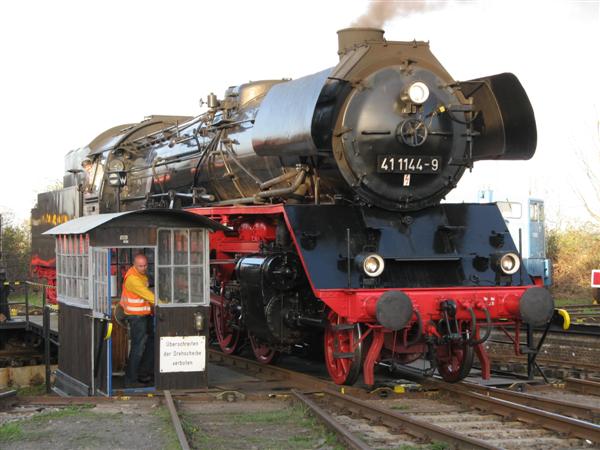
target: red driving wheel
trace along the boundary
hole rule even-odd
[[[324,334],[324,341],[325,363],[329,374],[333,381],[337,384],[353,385],[357,380],[360,374],[362,367],[363,357],[361,337],[361,330],[359,325],[348,323],[345,318],[340,318],[335,312],[330,311],[327,318],[328,324]]]
[[[264,364],[275,363],[281,353],[277,351],[272,348],[267,344],[261,342],[250,333],[248,335],[253,352],[257,361]]]
[[[234,354],[238,352],[241,347],[240,343],[241,329],[241,325],[238,320],[227,306],[227,300],[221,296],[222,304],[220,305],[214,304],[211,306],[212,310],[214,330],[219,346],[224,353],[229,354]]]

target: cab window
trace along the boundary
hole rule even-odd
[[[529,207],[530,215],[530,220],[533,222],[541,222],[545,219],[544,218],[543,204],[539,203],[530,203]]]
[[[497,205],[503,217],[507,219],[520,219],[522,216],[522,206],[520,202],[498,201]]]

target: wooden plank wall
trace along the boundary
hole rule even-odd
[[[112,358],[113,372],[119,372],[124,371],[128,354],[128,342],[127,329],[117,323],[113,315],[112,322],[113,326],[112,331]]]
[[[91,314],[91,309],[78,307],[61,303],[60,302],[59,315],[60,345],[59,349],[58,366],[60,370],[89,386],[91,379],[91,327],[92,323]]]
[[[184,336],[203,335],[207,337],[208,343],[209,313],[209,307],[200,306],[192,307],[188,306],[176,307],[159,307],[157,312],[155,340],[155,372],[157,388],[161,390],[166,389],[181,389],[181,390],[202,388],[207,386],[207,372],[191,372],[169,373],[161,374],[159,366],[160,362],[160,336]],[[195,329],[194,313],[201,312],[204,316],[204,330],[200,332]]]

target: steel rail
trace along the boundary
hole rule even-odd
[[[571,321],[570,329],[564,330],[562,324],[553,323],[552,322],[548,331],[548,336],[581,336],[593,338],[600,336],[600,326],[596,324],[575,323],[575,321]],[[534,333],[543,333],[545,327],[538,327],[534,328]],[[505,325],[506,330],[514,330],[514,326],[510,325]],[[526,327],[522,327],[520,332],[525,333],[526,331]]]
[[[583,405],[568,401],[549,398],[522,392],[517,392],[491,387],[487,387],[476,385],[472,385],[476,387],[469,386],[470,389],[477,390],[493,397],[502,399],[558,414],[573,417],[581,420],[594,421],[600,417],[600,408],[596,407]]]
[[[552,324],[549,331],[550,335],[577,336],[583,336],[593,338],[597,338],[600,334],[600,328],[597,324],[575,323],[573,319],[570,326],[568,330],[563,329],[561,325]],[[541,332],[543,330],[535,329],[536,332]]]
[[[352,396],[342,394],[331,390],[327,389],[322,392],[332,398],[333,402],[339,404],[349,411],[359,414],[361,416],[387,426],[397,431],[412,435],[418,439],[422,439],[428,441],[435,439],[450,444],[453,448],[462,449],[492,449],[497,450],[499,448],[484,441],[470,437],[436,425],[398,413],[388,409],[373,405]]]
[[[565,378],[565,387],[569,390],[580,392],[584,394],[590,394],[600,396],[600,382],[591,380],[571,378]]]
[[[17,391],[15,390],[8,390],[10,391],[1,392],[0,395],[0,400],[15,398],[17,395]]]
[[[158,397],[151,397],[139,395],[106,397],[100,396],[75,396],[71,397],[49,396],[21,396],[17,395],[14,399],[17,404],[30,405],[59,406],[77,405],[84,404],[91,405],[108,403],[129,402],[147,402],[151,403],[157,401]]]
[[[565,309],[570,312],[569,313],[573,310],[590,309],[600,309],[600,304],[576,304],[572,305],[569,305],[561,306],[561,309]]]
[[[577,403],[544,397],[536,395],[474,384],[475,383],[464,382],[451,385],[435,380],[426,380],[425,385],[453,392],[457,389],[463,388],[467,390],[479,392],[489,396],[528,406],[550,412],[563,415],[574,417],[578,419],[592,421],[600,417],[600,408],[583,405]]]
[[[354,435],[346,428],[336,421],[334,417],[319,406],[313,401],[295,389],[292,389],[292,394],[309,409],[311,413],[315,416],[329,429],[336,434],[339,439],[344,443],[347,448],[358,450],[370,450],[372,447],[359,438]]]
[[[182,450],[190,450],[190,448],[179,417],[173,399],[169,390],[164,390],[164,394],[165,402],[168,408],[173,425]]]
[[[600,426],[591,423],[554,413],[545,411],[518,403],[474,392],[471,392],[463,388],[457,388],[453,389],[451,385],[444,390],[451,394],[453,399],[469,407],[474,407],[495,414],[529,423],[567,435],[572,435],[580,438],[589,440],[595,443],[600,443]]]
[[[541,366],[552,366],[590,372],[596,372],[600,373],[600,365],[596,364],[585,363],[580,361],[575,361],[559,360],[543,357],[539,357],[535,359]],[[505,355],[491,354],[490,357],[492,363],[497,362],[506,363],[527,364],[524,356]]]

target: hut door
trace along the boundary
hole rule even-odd
[[[206,229],[161,229],[158,233],[157,278],[157,296],[159,300],[156,311],[155,366],[156,388],[161,389],[196,389],[206,386],[206,354],[208,331],[208,239]]]
[[[111,317],[111,301],[110,296],[111,288],[110,265],[110,250],[105,248],[91,248],[92,259],[91,263],[92,315],[93,319],[92,334],[92,350],[93,359],[92,364],[95,389],[104,395],[110,395],[112,371],[110,366],[111,352],[111,341],[107,332]]]

